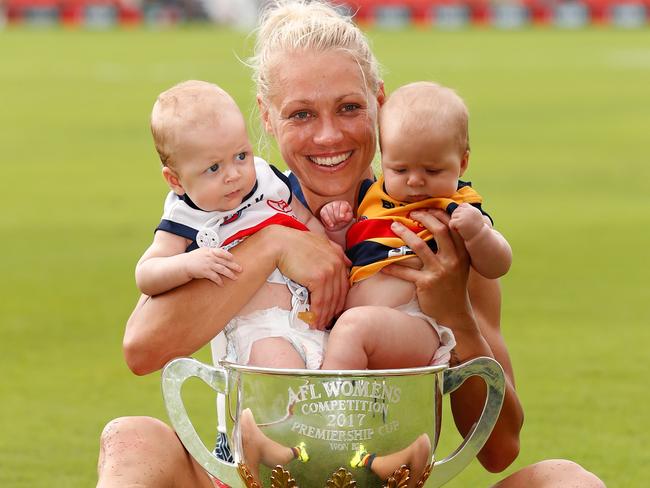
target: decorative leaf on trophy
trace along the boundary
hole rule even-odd
[[[430,475],[431,472],[433,467],[433,463],[429,463],[425,468],[421,478],[418,482],[416,486],[416,488],[421,488],[425,485],[424,484]]]
[[[249,469],[245,464],[239,462],[238,467],[238,472],[241,478],[244,482],[247,488],[260,488],[260,485],[256,482]]]
[[[408,482],[410,478],[410,469],[405,465],[403,465],[395,471],[387,480],[383,488],[406,488]]]
[[[340,467],[332,476],[326,483],[326,488],[356,488],[357,484],[352,478],[352,474],[342,467]]]
[[[277,465],[272,471],[271,476],[271,488],[297,488],[297,485],[295,481],[291,476],[290,472],[284,469],[281,465]]]

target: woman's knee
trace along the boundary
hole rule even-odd
[[[172,429],[162,421],[149,417],[123,417],[108,422],[101,435],[98,469],[98,487],[147,486],[163,487],[174,486],[183,486],[208,487],[213,485],[203,470],[191,458]]]
[[[582,466],[572,461],[560,459],[554,459],[540,462],[536,465],[539,470],[543,471],[551,478],[556,480],[554,486],[560,487],[567,486],[585,488],[605,488],[605,484],[597,476],[583,468]]]
[[[604,488],[605,484],[595,475],[576,463],[571,461],[559,459],[552,459],[543,461],[526,467],[518,471],[494,486],[499,488],[527,486],[527,487],[544,488]]]
[[[123,458],[131,456],[141,458],[146,454],[156,455],[157,452],[182,447],[173,429],[160,420],[151,417],[135,416],[133,417],[120,417],[109,422],[103,430],[100,439],[100,453],[104,456],[113,456],[118,455]]]

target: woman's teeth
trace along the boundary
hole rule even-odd
[[[352,151],[349,152],[345,153],[335,156],[328,157],[324,157],[310,156],[309,159],[313,162],[318,165],[325,166],[334,166],[340,164],[352,155]]]

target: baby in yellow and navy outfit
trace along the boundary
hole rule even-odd
[[[376,369],[423,366],[448,362],[455,340],[451,331],[420,311],[413,283],[377,272],[395,262],[415,259],[413,251],[391,231],[391,224],[397,220],[418,235],[435,251],[437,246],[429,231],[409,216],[414,210],[441,209],[450,214],[449,227],[462,237],[474,269],[486,278],[497,278],[508,272],[512,257],[510,246],[503,236],[492,228],[492,220],[482,209],[482,198],[469,184],[459,179],[467,169],[469,157],[468,110],[462,99],[451,89],[429,82],[418,82],[401,87],[388,99],[380,111],[379,122],[383,176],[371,185],[363,185],[355,218],[349,202],[333,201],[322,208],[320,217],[330,238],[343,246],[352,263],[350,277],[351,287],[346,304],[346,310],[338,319],[330,335],[328,348],[323,363],[323,369]]]

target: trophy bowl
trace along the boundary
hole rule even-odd
[[[188,451],[204,469],[216,479],[217,486],[282,488],[287,487],[438,487],[455,476],[469,464],[487,440],[497,419],[503,402],[505,383],[503,369],[494,359],[481,357],[454,367],[444,365],[404,369],[339,371],[275,369],[239,365],[222,361],[219,367],[209,366],[191,358],[178,358],[167,363],[162,375],[163,396],[172,425]],[[481,416],[456,450],[445,458],[435,454],[440,432],[443,396],[452,392],[471,376],[481,376],[487,385],[487,395]],[[203,444],[189,418],[181,396],[181,386],[190,377],[199,377],[223,398],[221,418],[225,418],[225,436],[231,456],[219,458]]]

